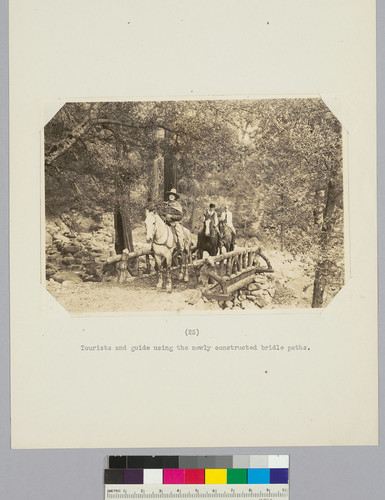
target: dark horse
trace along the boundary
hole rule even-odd
[[[219,238],[219,234],[215,230],[213,221],[209,214],[205,215],[204,226],[202,230],[198,233],[197,250],[197,255],[198,259],[202,259],[204,251],[208,252],[211,257],[217,255],[220,243]]]
[[[232,234],[229,228],[226,223],[222,220],[219,223],[220,246],[220,248],[224,247],[227,253],[228,252],[234,250],[234,239]]]

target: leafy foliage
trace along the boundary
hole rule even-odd
[[[343,284],[343,211],[342,132],[340,123],[320,99],[268,99],[264,100],[237,100],[81,103],[67,103],[47,125],[45,131],[46,171],[46,208],[48,214],[59,214],[71,208],[79,209],[87,215],[113,210],[123,189],[128,193],[132,225],[142,224],[143,210],[150,195],[163,192],[162,163],[153,162],[158,158],[174,158],[177,163],[178,183],[186,213],[185,222],[197,231],[202,212],[211,200],[221,208],[227,203],[232,211],[238,233],[259,238],[264,244],[288,250],[294,255],[304,253],[311,257],[318,270],[318,278],[326,293],[332,296]]]

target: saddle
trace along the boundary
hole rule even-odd
[[[177,225],[177,221],[170,221],[165,223],[167,223],[167,224],[170,228],[173,234],[175,243],[176,243],[176,249],[177,251],[181,251],[184,247],[184,243],[185,243],[184,239],[184,235],[183,226],[179,223],[180,230],[178,232]]]

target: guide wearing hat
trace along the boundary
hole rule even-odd
[[[184,240],[183,235],[183,228],[179,221],[183,218],[183,209],[181,204],[177,201],[180,197],[175,188],[173,188],[166,192],[167,200],[165,203],[164,211],[164,215],[166,223],[170,225],[174,231],[176,237],[177,247],[178,249],[182,249]]]
[[[213,222],[213,226],[216,233],[218,232],[218,217],[217,213],[215,209],[215,204],[210,202],[209,207],[204,214],[203,219],[203,223],[207,217],[211,218]]]

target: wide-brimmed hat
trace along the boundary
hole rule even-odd
[[[172,190],[165,192],[166,196],[170,196],[168,195],[173,194],[176,198],[177,199],[181,198],[180,197],[175,188],[170,189]]]

